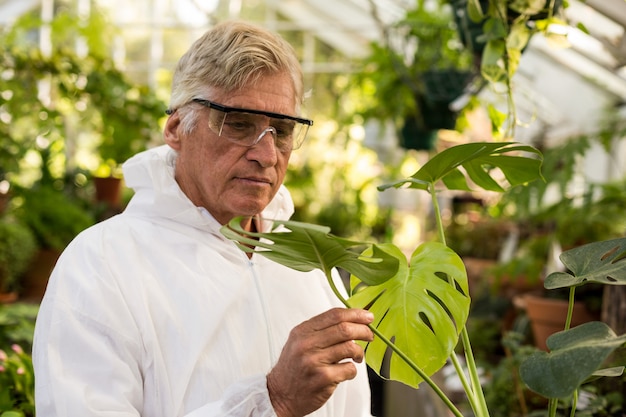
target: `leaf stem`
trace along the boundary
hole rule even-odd
[[[570,417],[574,417],[576,412],[578,401],[578,390],[575,390],[573,395],[572,402],[572,407],[570,413]]]
[[[549,399],[548,408],[548,413],[549,417],[555,417],[556,415],[557,407],[558,403],[558,399],[552,398]]]
[[[433,206],[436,220],[436,224],[440,242],[446,245],[446,239],[444,231],[443,222],[440,209],[439,203],[437,198],[437,194],[434,183],[429,183],[429,189],[428,191],[431,196]]]
[[[469,337],[465,324],[461,330],[461,339],[463,347],[465,353],[466,363],[470,379],[469,385],[462,368],[458,363],[458,359],[453,351],[450,358],[455,367],[473,411],[477,417],[488,417],[489,413],[479,377]],[[438,232],[441,243],[446,244],[445,234],[441,212],[434,183],[429,183],[429,193],[432,199]],[[454,286],[454,281],[449,283]]]
[[[576,287],[572,286],[569,290],[568,309],[564,330],[569,330],[571,326],[572,319],[575,300],[575,291]],[[550,398],[549,400],[548,417],[555,417],[559,400],[556,398]],[[576,405],[577,404],[578,390],[574,390],[573,404]],[[575,413],[575,405],[573,409]]]
[[[477,368],[473,354],[467,328],[464,326],[461,332],[461,338],[465,354],[467,366],[470,377],[471,384],[472,386],[471,391],[467,392],[468,396],[472,398],[471,404],[474,406],[473,409],[476,416],[489,416],[489,413],[479,377]]]
[[[455,353],[453,352],[450,359],[453,364],[459,378],[470,403],[472,410],[476,410],[475,400],[471,394],[472,390],[471,386]]]
[[[569,330],[571,326],[571,321],[572,321],[575,299],[575,291],[576,287],[572,286],[569,290],[568,309],[565,326],[564,330]]]

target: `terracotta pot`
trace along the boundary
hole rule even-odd
[[[50,249],[43,249],[38,251],[30,266],[23,276],[21,282],[21,288],[19,292],[19,299],[31,302],[41,302],[46,289],[49,277],[60,255],[61,251]]]
[[[523,305],[530,320],[536,347],[547,351],[546,340],[549,336],[557,332],[564,330],[568,307],[568,303],[566,300],[552,299],[531,295],[527,295],[523,297]],[[598,319],[589,312],[584,304],[579,302],[574,304],[574,309],[571,324],[572,327]]]
[[[4,292],[0,292],[0,304],[9,304],[14,302],[18,300],[18,293],[16,292],[10,292],[6,293]]]
[[[96,194],[96,201],[105,203],[110,207],[117,208],[121,206],[122,184],[122,179],[115,177],[95,177],[93,178]]]

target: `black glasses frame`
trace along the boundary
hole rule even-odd
[[[313,126],[313,121],[309,119],[302,118],[276,113],[253,109],[249,109],[226,106],[222,105],[206,99],[195,98],[191,100],[206,107],[218,110],[225,113],[236,112],[242,112],[246,113],[262,115],[266,116],[270,118],[291,120],[296,122],[310,126]]]

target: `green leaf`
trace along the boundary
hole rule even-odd
[[[24,413],[23,413],[20,411],[8,411],[7,412],[3,412],[1,415],[0,413],[0,417],[24,417]]]
[[[548,289],[553,289],[583,285],[588,282],[615,285],[626,285],[626,238],[620,238],[611,240],[590,243],[564,252],[560,255],[560,259],[564,265],[570,272],[555,272],[546,277],[544,285]]]
[[[471,21],[478,23],[482,21],[485,17],[485,13],[482,9],[481,5],[480,0],[468,0],[467,5],[468,15]]]
[[[462,261],[455,252],[439,242],[431,242],[420,245],[411,256],[410,267],[402,251],[393,245],[381,245],[381,249],[398,259],[399,267],[396,276],[380,285],[361,288],[363,280],[356,276],[351,276],[351,288],[354,294],[350,297],[349,302],[351,306],[369,309],[376,316],[373,324],[387,339],[391,341],[428,375],[432,375],[443,366],[457,344],[459,334],[466,322],[469,312],[470,301],[466,271]],[[366,362],[380,375],[416,388],[422,380],[416,372],[410,367],[395,353],[391,354],[388,371],[384,363],[387,346],[380,338],[375,338],[371,343],[361,342],[366,352]]]
[[[602,369],[597,371],[592,374],[593,377],[614,377],[621,376],[623,373],[625,367],[623,366],[616,366],[618,367],[614,367]]]
[[[539,156],[539,151],[532,147],[509,142],[480,142],[458,145],[447,149],[437,154],[422,166],[412,177],[379,187],[380,191],[392,187],[399,188],[408,184],[409,188],[428,190],[429,184],[434,184],[441,179],[449,190],[470,190],[466,176],[477,186],[486,190],[495,191],[503,191],[505,185],[498,175],[503,174],[509,186],[516,186],[542,177],[540,172],[542,161],[537,157],[519,156],[514,153],[526,152]],[[465,168],[465,174],[459,168]]]
[[[590,33],[587,27],[581,22],[580,22],[576,24],[576,28],[582,31],[583,33],[588,34]]]
[[[484,34],[481,40],[483,40],[487,42],[490,41],[502,40],[506,38],[509,31],[501,19],[493,18],[489,18],[483,26],[483,30]]]
[[[491,120],[492,128],[492,132],[494,135],[498,135],[502,133],[504,124],[507,118],[507,114],[501,111],[492,104],[489,104],[487,107],[489,118]]]
[[[564,398],[570,396],[580,385],[597,372],[601,365],[614,350],[626,342],[626,335],[618,336],[603,322],[589,322],[568,330],[554,334],[547,339],[547,345],[551,352],[536,352],[525,360],[520,367],[520,376],[530,389],[539,394],[549,398]]]
[[[222,227],[221,232],[224,236],[236,242],[241,249],[249,253],[258,253],[276,262],[296,270],[306,272],[316,269],[321,269],[329,278],[332,268],[340,267],[353,274],[363,277],[364,281],[375,285],[381,283],[395,275],[398,268],[398,260],[373,245],[373,256],[359,255],[356,251],[350,249],[369,245],[368,243],[344,239],[330,234],[330,228],[324,226],[292,221],[273,221],[275,231],[268,233],[257,233],[249,232],[240,227],[241,218],[234,218],[229,224]]]
[[[494,39],[488,41],[486,44],[482,54],[481,67],[481,73],[486,80],[493,83],[499,83],[507,80],[507,72],[504,61],[506,53],[506,45],[504,39]]]
[[[512,0],[507,4],[510,9],[524,15],[531,16],[537,14],[542,11],[546,10],[546,3],[550,0]]]
[[[522,50],[512,49],[507,51],[508,63],[507,69],[509,78],[512,78],[518,69],[521,58]]]
[[[526,47],[531,36],[531,31],[525,22],[515,22],[511,27],[508,35],[506,39],[506,47],[509,54],[511,50],[515,50],[521,53],[522,50]]]

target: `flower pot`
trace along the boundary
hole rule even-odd
[[[19,292],[19,298],[24,301],[40,303],[45,292],[50,275],[61,253],[61,250],[51,249],[40,249],[28,269],[24,274],[21,281],[21,288]]]
[[[18,300],[18,293],[13,291],[11,292],[0,292],[0,304],[9,304],[14,302]]]
[[[96,201],[104,203],[110,207],[117,208],[121,206],[122,182],[120,178],[109,176],[111,177],[95,177],[93,178],[96,194]]]
[[[564,330],[568,307],[568,303],[566,300],[545,298],[533,295],[527,295],[523,297],[522,302],[530,321],[535,344],[539,348],[547,351],[546,340],[549,336],[557,332]],[[571,324],[571,328],[596,319],[598,319],[589,312],[584,304],[579,302],[574,304],[573,314]]]

